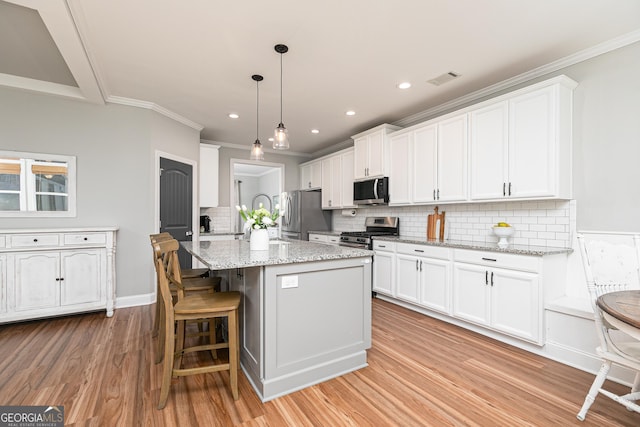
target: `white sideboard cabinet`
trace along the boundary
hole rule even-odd
[[[117,227],[101,227],[97,228],[0,230],[0,323],[2,323],[105,309],[108,317],[113,316],[115,295],[115,265],[116,235]]]

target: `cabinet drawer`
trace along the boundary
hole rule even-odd
[[[95,244],[106,244],[106,237],[104,233],[83,233],[79,234],[64,234],[64,245],[72,245]]]
[[[328,243],[338,245],[340,241],[340,236],[330,235],[331,236],[327,236],[327,241]]]
[[[397,251],[398,253],[442,259],[446,260],[450,259],[450,249],[446,248],[433,246],[416,244],[398,243],[397,246]]]
[[[373,241],[373,250],[382,251],[387,251],[391,252],[395,251],[396,247],[396,243],[395,242],[385,241],[379,241],[375,239]]]
[[[494,252],[487,252],[471,250],[454,249],[454,261],[476,264],[485,266],[503,268],[535,272],[539,272],[539,268],[540,258],[535,256],[509,254]]]
[[[313,242],[326,243],[327,241],[327,236],[318,234],[309,234],[309,241]]]
[[[16,248],[38,247],[45,246],[59,246],[59,234],[34,234],[30,235],[24,234],[26,235],[20,235],[10,236],[11,242],[11,247]]]

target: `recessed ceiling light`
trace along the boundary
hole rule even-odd
[[[229,113],[228,116],[230,118],[235,119],[239,118],[239,115],[236,113]]]
[[[409,82],[403,82],[401,83],[400,83],[396,86],[400,89],[407,89],[411,87],[411,83]]]
[[[313,129],[312,128],[311,133],[316,134],[320,133],[319,132],[319,130],[317,129]]]
[[[356,114],[355,111],[351,110],[350,110],[346,112],[347,117],[348,116],[352,116]]]

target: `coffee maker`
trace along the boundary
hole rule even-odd
[[[210,232],[211,230],[210,225],[211,221],[210,216],[206,215],[201,215],[200,218],[200,228],[201,232]]]

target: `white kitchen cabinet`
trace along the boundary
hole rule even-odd
[[[384,124],[353,136],[354,144],[354,179],[366,179],[386,176],[388,172],[387,162],[389,150],[388,145],[388,134],[399,129],[400,127]]]
[[[199,180],[200,186],[200,207],[218,207],[219,175],[219,146],[208,144],[200,144]]]
[[[335,245],[333,246],[339,245],[339,235],[329,235],[323,234],[309,233],[309,241],[312,242],[330,245]]]
[[[386,241],[378,241],[374,239],[373,245],[373,249],[375,252],[373,264],[373,278],[372,291],[390,296],[394,296],[395,292],[394,286],[395,280],[395,243]]]
[[[464,201],[468,199],[467,178],[468,114],[461,114],[441,120],[434,120],[414,128],[410,131],[406,130],[390,136],[390,205],[398,205],[422,203]]]
[[[4,310],[0,310],[0,323],[105,309],[109,317],[113,315],[115,295],[115,236],[116,228],[92,228],[90,229],[26,230],[2,230],[0,234],[7,244],[0,248],[0,280],[1,285],[0,296],[4,296]]]
[[[453,315],[458,318],[497,330],[507,334],[542,345],[542,316],[543,308],[538,271],[539,267],[538,260],[532,257],[484,253],[475,251],[456,251],[454,266],[453,293]]]
[[[301,179],[300,188],[302,190],[311,190],[320,189],[322,185],[322,165],[321,161],[312,161],[300,165],[300,175]]]
[[[342,207],[342,197],[341,193],[342,189],[342,159],[340,155],[334,155],[322,160],[322,209],[334,209]]]
[[[354,180],[354,150],[352,147],[351,149],[345,150],[341,152],[341,165],[342,169],[341,180],[341,190],[342,208],[347,208],[356,207],[353,200]]]
[[[445,313],[450,313],[450,249],[413,244],[400,243],[396,244],[397,262],[396,297],[433,310]]]
[[[354,207],[353,200],[353,149],[350,148],[319,159],[322,167],[322,209],[336,209]]]
[[[563,76],[550,80],[479,105],[470,112],[471,200],[551,198],[571,198],[571,143],[572,91],[577,83]]]
[[[6,255],[0,253],[0,315],[6,312],[7,303],[6,302]]]

